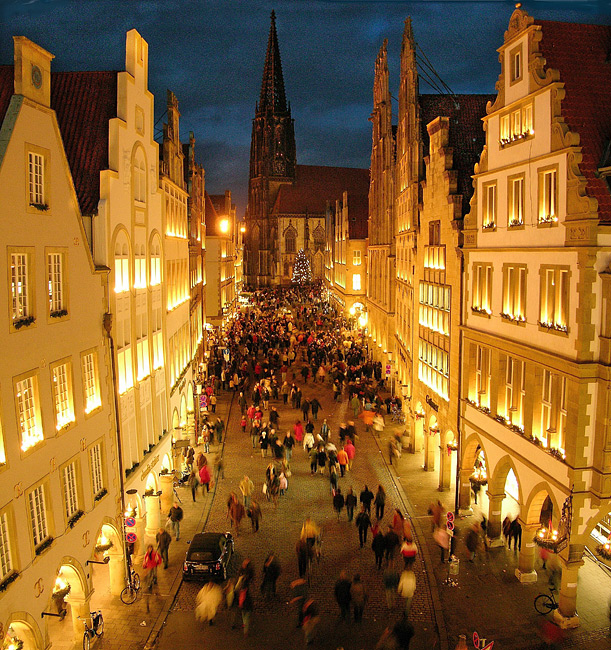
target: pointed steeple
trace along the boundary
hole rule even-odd
[[[276,22],[275,11],[271,12],[271,22],[260,96],[258,111],[263,112],[270,109],[274,112],[287,112],[287,106],[280,54],[276,29]]]

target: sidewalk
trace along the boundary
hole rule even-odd
[[[395,459],[391,470],[407,496],[409,502],[408,509],[422,549],[428,557],[427,571],[435,580],[450,649],[454,648],[460,634],[466,634],[469,646],[473,632],[477,631],[480,637],[495,641],[495,648],[529,649],[537,647],[541,642],[538,631],[543,619],[534,610],[533,602],[536,595],[547,591],[548,579],[546,571],[537,563],[538,583],[521,584],[514,576],[518,555],[504,547],[493,548],[486,554],[483,550],[474,564],[469,563],[462,536],[459,531],[456,553],[461,562],[457,587],[445,585],[449,564],[441,564],[439,548],[432,538],[430,518],[427,513],[430,503],[439,499],[446,510],[454,510],[454,481],[450,491],[439,492],[438,487],[439,471],[424,472],[422,455],[403,452],[401,459]],[[609,603],[611,596],[611,580],[606,572],[587,559],[580,571],[577,609],[581,620],[580,627],[566,632],[560,648],[611,648],[609,633]],[[388,442],[395,432],[402,432],[406,426],[389,422],[378,442],[384,459],[388,464]],[[483,513],[474,505],[474,515],[457,519],[456,526],[460,532],[466,531],[471,523],[481,520]]]

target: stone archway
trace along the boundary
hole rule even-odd
[[[161,503],[160,498],[161,492],[159,491],[157,478],[153,472],[150,472],[146,478],[145,491],[144,497],[146,506],[146,517],[145,544],[154,544],[158,530],[159,532],[161,518],[160,513]]]
[[[64,556],[60,564],[46,610],[52,613],[59,613],[62,609],[66,609],[72,620],[72,636],[75,643],[81,643],[83,636],[83,619],[90,614],[90,600],[92,589],[84,570],[79,561],[70,556]],[[57,618],[50,618],[48,622],[49,639],[65,637],[66,632]]]
[[[29,613],[24,611],[13,612],[8,621],[7,630],[4,638],[0,639],[1,647],[5,647],[5,644],[13,643],[17,648],[19,641],[22,643],[22,650],[43,650],[46,646],[43,636],[37,623]]]
[[[502,522],[506,516],[513,520],[521,515],[523,502],[522,488],[518,477],[518,473],[513,460],[510,456],[506,454],[497,464],[489,478],[487,489],[488,505],[488,524],[487,535],[493,546],[500,546],[504,544],[501,535]]]
[[[452,430],[448,430],[440,435],[440,444],[439,449],[440,453],[439,474],[439,491],[445,491],[451,489],[452,479],[455,474],[456,452],[458,445],[457,437]]]
[[[95,562],[90,568],[92,584],[97,592],[102,584],[113,595],[120,595],[121,591],[125,585],[125,551],[121,535],[117,529],[114,521],[106,517],[96,539],[91,559]],[[129,528],[130,532],[136,532],[136,526]],[[99,565],[98,562],[107,562],[107,565]]]
[[[472,511],[471,506],[471,483],[470,478],[474,471],[476,462],[481,451],[483,455],[484,461],[487,465],[487,456],[482,439],[476,433],[472,433],[464,440],[461,451],[460,465],[459,510],[463,513],[469,513]]]

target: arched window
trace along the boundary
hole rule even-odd
[[[135,152],[132,161],[132,190],[135,201],[142,202],[146,202],[146,163],[143,149],[139,148]]]
[[[290,226],[285,233],[285,250],[287,254],[296,254],[296,245],[297,233],[294,227]]]
[[[321,250],[319,251],[324,251],[325,243],[325,230],[320,223],[316,228],[313,233],[314,245],[314,250],[316,251]]]

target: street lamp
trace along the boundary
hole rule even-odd
[[[226,219],[221,219],[219,223],[219,229],[221,233],[225,233],[229,232],[230,225],[229,220],[225,218]]]

